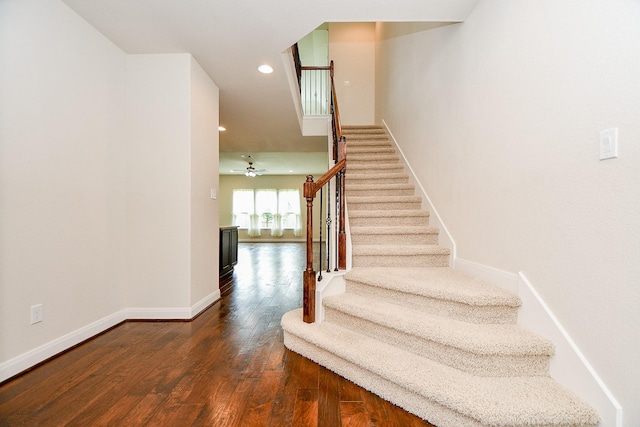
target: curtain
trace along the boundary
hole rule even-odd
[[[233,214],[233,225],[236,225],[242,228],[250,228],[250,217],[254,212],[254,199],[253,190],[241,190],[233,190],[232,212]]]
[[[299,190],[295,189],[283,189],[278,191],[278,212],[281,216],[281,222],[282,220],[282,216],[286,215],[294,218],[289,218],[292,222],[291,227],[292,225],[294,236],[301,236],[300,204],[301,200]]]
[[[274,215],[271,230],[271,236],[276,237],[282,237],[284,232],[283,233],[282,220],[282,215],[278,213]]]
[[[261,235],[261,229],[266,228],[270,229],[272,237],[282,237],[285,229],[292,229],[294,236],[301,236],[302,232],[300,213],[301,209],[300,205],[301,201],[299,190],[295,189],[260,189],[256,190],[248,189],[235,189],[233,193],[233,224],[246,229],[249,237],[257,237]]]
[[[248,235],[251,237],[257,237],[261,236],[261,230],[259,220],[259,216],[255,213],[250,215],[250,221],[248,229]]]

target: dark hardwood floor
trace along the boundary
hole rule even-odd
[[[263,244],[240,244],[238,264],[235,269],[232,286],[219,301],[191,322],[126,322],[0,386],[0,426],[44,426],[63,425],[86,426],[327,426],[431,426],[429,424],[284,347],[280,319],[283,313],[301,306],[302,273],[305,257],[303,244],[289,243]]]

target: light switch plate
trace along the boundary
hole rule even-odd
[[[611,128],[613,129],[604,130],[600,132],[600,160],[615,158],[618,156],[618,128]]]

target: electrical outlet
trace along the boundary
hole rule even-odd
[[[31,306],[31,324],[42,322],[42,304],[38,304],[38,305]]]

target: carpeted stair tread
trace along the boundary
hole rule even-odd
[[[363,268],[353,267],[345,276],[345,280],[361,283],[369,286],[427,297],[458,302],[472,306],[506,306],[515,308],[521,306],[521,300],[516,294],[450,268],[430,267],[415,267],[411,268],[403,267],[369,267]]]
[[[296,350],[295,339],[303,340],[354,365],[464,416],[473,419],[486,426],[516,426],[595,425],[599,422],[598,415],[587,405],[547,377],[478,377],[438,363],[372,338],[330,323],[319,323],[307,324],[302,321],[302,310],[298,309],[285,314],[282,319],[282,325],[285,332],[285,345]],[[343,370],[342,374],[356,383],[362,383],[356,374],[351,378]],[[301,354],[318,362],[316,353]],[[441,422],[440,427],[459,426],[452,422],[445,424]],[[334,368],[325,360],[323,364],[329,369]],[[384,390],[371,390],[380,394]],[[295,338],[289,342],[289,335]]]
[[[343,133],[349,132],[366,131],[379,131],[384,132],[384,127],[380,125],[370,124],[352,124],[346,125],[346,124],[342,126]]]
[[[357,153],[349,152],[349,156],[348,160],[350,168],[354,164],[361,162],[365,162],[369,164],[375,163],[386,162],[399,162],[399,156],[394,153],[377,153],[373,154],[365,153]]]
[[[408,209],[406,210],[399,209],[395,210],[356,210],[348,213],[350,218],[359,218],[363,217],[365,218],[404,217],[413,216],[420,217],[429,218],[430,214],[429,212],[424,210]]]
[[[386,147],[382,146],[353,145],[355,146],[349,146],[348,153],[349,159],[351,159],[351,156],[355,154],[365,154],[369,155],[378,154],[383,154],[396,153],[396,150],[390,145]]]
[[[401,226],[379,227],[355,226],[350,227],[351,234],[383,235],[404,235],[427,234],[439,234],[439,228],[424,226]]]
[[[387,181],[391,181],[399,179],[403,179],[405,183],[409,181],[409,177],[406,173],[398,172],[392,172],[382,171],[379,173],[372,176],[372,174],[368,173],[357,172],[350,170],[347,164],[347,174],[345,175],[347,178],[347,182],[351,181],[352,182],[359,180],[365,180],[369,181],[374,180],[382,182]]]
[[[414,185],[407,182],[408,183],[388,183],[378,184],[356,183],[346,183],[346,188],[348,192],[353,191],[364,191],[368,190],[372,191],[385,190],[404,190],[408,189],[412,190],[416,189]]]
[[[364,146],[373,147],[393,147],[390,140],[386,137],[380,136],[376,138],[375,135],[371,136],[367,135],[360,135],[356,136],[354,136],[349,138],[348,147]]]
[[[403,195],[401,196],[347,196],[347,200],[348,204],[355,203],[385,203],[385,204],[401,202],[408,203],[421,203],[422,201],[421,196],[409,195]]]
[[[366,133],[353,133],[345,136],[348,144],[363,140],[368,141],[374,140],[389,141],[388,136],[383,133],[374,133],[368,132]]]
[[[376,174],[380,172],[386,173],[390,173],[394,171],[403,171],[403,166],[398,162],[380,162],[373,165],[366,163],[348,163],[347,168],[347,173],[353,174]]]
[[[445,248],[438,245],[357,245],[352,248],[353,254],[354,256],[361,255],[370,255],[387,256],[402,255],[406,256],[419,255],[449,255],[451,251],[447,248]]]
[[[346,191],[351,197],[356,196],[382,196],[405,195],[415,195],[415,189],[414,185],[407,183],[387,183],[378,185],[374,184],[363,184],[365,183],[356,184],[346,183]]]
[[[486,355],[542,355],[549,356],[554,354],[554,347],[550,342],[513,324],[482,324],[470,323],[426,313],[376,299],[347,293],[324,298],[323,305],[359,318],[423,339],[433,341],[474,353]]]

